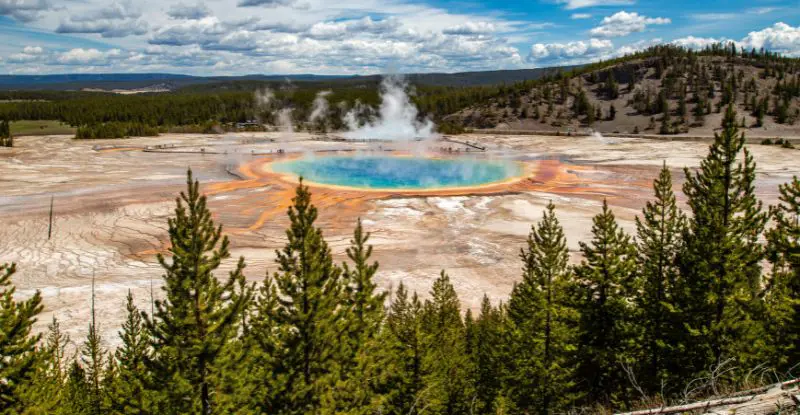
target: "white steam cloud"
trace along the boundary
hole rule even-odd
[[[312,111],[309,117],[309,123],[313,123],[320,119],[324,120],[328,115],[329,109],[329,105],[327,97],[329,95],[333,92],[329,90],[328,90],[318,92],[315,99],[313,103]]]
[[[292,120],[292,116],[293,108],[282,108],[278,113],[277,122],[281,132],[292,133],[294,132],[294,128]]]
[[[256,105],[261,108],[267,108],[270,104],[275,98],[275,94],[272,90],[268,88],[264,88],[255,92],[255,97]]]
[[[351,130],[343,134],[344,138],[351,139],[411,140],[418,139],[428,139],[436,136],[433,122],[427,118],[422,122],[418,120],[418,109],[411,101],[407,91],[409,85],[401,76],[386,76],[381,84],[380,91],[382,101],[379,110],[379,116],[377,120],[371,120],[359,127],[358,117],[364,110],[363,106],[359,103],[345,116],[344,120]]]

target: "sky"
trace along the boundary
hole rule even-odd
[[[337,75],[386,73],[443,72],[533,68],[585,63],[614,57],[661,43],[672,43],[695,48],[721,41],[731,41],[744,48],[763,48],[800,58],[800,0],[699,1],[695,0],[531,0],[478,1],[474,0],[0,0],[0,74],[103,73],[176,73],[198,75],[291,74],[324,74]]]

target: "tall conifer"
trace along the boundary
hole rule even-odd
[[[37,366],[36,344],[41,336],[31,334],[31,329],[36,320],[36,315],[43,309],[41,296],[38,291],[29,299],[22,301],[17,301],[14,297],[16,291],[11,281],[11,277],[17,269],[14,264],[1,264],[0,269],[0,408],[12,413],[24,411],[23,402],[23,392],[33,376]]]
[[[322,236],[322,230],[313,225],[317,218],[317,209],[311,202],[311,194],[301,181],[288,213],[291,223],[286,233],[288,240],[284,248],[277,252],[278,273],[273,274],[278,293],[277,302],[272,319],[281,328],[278,349],[281,353],[277,359],[277,370],[285,376],[285,390],[280,393],[281,398],[286,400],[283,405],[287,413],[306,413],[319,411],[322,395],[328,391],[330,378],[337,364],[341,363],[345,348],[340,335],[344,332],[342,320],[343,308],[339,304],[342,298],[341,268],[334,263],[330,249]]]
[[[346,345],[341,360],[337,366],[337,374],[332,380],[331,391],[326,394],[325,411],[332,413],[367,413],[369,407],[380,404],[380,395],[385,385],[384,375],[380,354],[382,350],[379,343],[379,331],[384,319],[384,302],[387,294],[377,291],[377,285],[373,279],[379,267],[378,262],[370,262],[373,246],[367,245],[370,234],[365,233],[359,218],[346,253],[353,266],[346,262],[342,264],[343,303],[345,310],[342,323],[345,328],[343,341]]]
[[[692,214],[684,240],[686,247],[680,259],[683,288],[682,320],[687,324],[690,337],[685,343],[694,345],[685,355],[691,360],[681,365],[685,368],[694,371],[701,371],[733,357],[741,367],[752,363],[758,348],[762,347],[758,324],[753,321],[753,313],[757,311],[758,293],[761,289],[761,262],[764,252],[758,240],[763,231],[767,217],[754,193],[755,165],[752,155],[745,147],[744,134],[739,133],[733,106],[728,106],[722,124],[723,132],[716,134],[707,156],[701,163],[699,170],[693,173],[687,169],[683,189]]]
[[[466,352],[465,329],[460,313],[460,302],[448,275],[443,271],[434,282],[430,294],[430,299],[426,300],[423,310],[423,327],[426,352],[423,362],[425,374],[424,381],[426,385],[425,402],[429,410],[434,413],[448,415],[468,413],[475,395],[472,385],[470,361]]]
[[[768,258],[772,265],[772,274],[765,293],[766,309],[764,319],[770,339],[768,346],[772,364],[783,372],[800,363],[800,181],[796,175],[791,182],[779,186],[779,204],[772,208],[772,218],[775,226],[767,232],[768,248]]]
[[[466,341],[474,372],[473,376],[475,393],[475,403],[472,408],[475,413],[491,413],[500,395],[503,378],[504,359],[506,318],[503,306],[493,307],[488,297],[484,295],[479,316],[474,322],[465,322],[467,337]]]
[[[639,269],[641,274],[642,292],[637,299],[641,314],[640,325],[642,326],[645,351],[644,368],[644,382],[651,392],[658,392],[661,388],[661,381],[668,381],[667,375],[675,372],[675,357],[683,352],[688,345],[679,343],[681,338],[680,333],[683,329],[676,300],[679,272],[676,261],[682,246],[682,235],[686,226],[686,216],[678,209],[675,195],[672,189],[672,180],[670,171],[664,163],[658,177],[653,183],[655,200],[647,202],[641,217],[636,217]],[[678,379],[667,384],[681,384]]]
[[[549,414],[562,411],[575,400],[574,380],[574,349],[576,345],[577,312],[570,303],[569,295],[574,290],[574,276],[568,264],[568,250],[563,229],[555,215],[555,205],[549,203],[542,219],[537,226],[533,226],[527,240],[527,246],[521,250],[520,256],[523,262],[523,280],[513,288],[509,301],[508,310],[511,331],[509,337],[510,356],[508,360],[511,367],[507,382],[510,396],[518,410],[529,413]]]
[[[577,289],[580,314],[580,347],[578,353],[580,364],[578,376],[585,384],[583,388],[592,402],[619,404],[627,400],[629,383],[621,365],[635,363],[636,357],[633,352],[639,341],[633,322],[632,300],[635,295],[637,263],[635,246],[628,235],[619,227],[612,212],[604,200],[602,212],[594,217],[591,243],[579,243],[585,260],[575,269],[578,279]]]
[[[422,328],[422,319],[423,307],[416,293],[409,298],[409,294],[402,282],[396,290],[388,312],[385,334],[382,338],[385,344],[385,363],[389,374],[386,391],[385,408],[387,413],[396,415],[417,413],[424,405],[426,393],[424,387],[424,380],[423,361],[426,351]]]
[[[81,360],[87,377],[88,393],[87,398],[88,412],[91,414],[99,414],[104,412],[102,389],[103,371],[106,358],[105,353],[102,347],[102,339],[97,329],[95,310],[95,278],[93,274],[92,278],[90,320],[87,337],[81,348]]]
[[[146,362],[151,356],[149,335],[145,329],[141,314],[134,303],[132,294],[129,290],[126,300],[127,317],[119,334],[122,342],[121,346],[114,352],[114,358],[117,363],[117,373],[110,392],[113,410],[118,413],[128,415],[141,415],[153,413],[149,388],[154,388],[158,385],[152,385],[149,371],[146,366]]]
[[[206,206],[206,198],[200,194],[198,182],[194,181],[189,169],[187,180],[187,191],[182,193],[176,202],[175,217],[168,219],[169,227],[171,262],[159,254],[158,259],[165,272],[163,290],[166,298],[155,301],[155,315],[146,318],[146,324],[152,336],[153,358],[149,360],[155,372],[163,395],[161,413],[195,413],[208,414],[215,411],[214,400],[215,380],[218,376],[219,367],[217,359],[230,339],[236,335],[243,311],[249,299],[247,295],[237,295],[236,288],[243,279],[244,259],[240,259],[227,279],[221,282],[212,274],[229,255],[229,239],[222,236],[222,227],[216,227]]]

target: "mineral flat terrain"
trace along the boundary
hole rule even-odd
[[[164,135],[152,138],[76,141],[67,136],[19,137],[14,148],[0,150],[0,262],[16,262],[19,269],[13,280],[22,296],[41,290],[46,308],[36,327],[42,331],[55,315],[75,342],[83,340],[88,322],[92,276],[96,281],[96,305],[107,344],[117,344],[116,332],[124,315],[124,297],[131,289],[140,308],[149,311],[151,295],[160,296],[161,269],[155,257],[168,249],[167,218],[173,213],[175,196],[184,188],[186,167],[191,167],[207,195],[210,208],[232,242],[232,256],[220,275],[232,266],[239,255],[247,258],[246,276],[255,283],[276,269],[274,251],[285,243],[286,211],[294,191],[295,180],[270,172],[269,162],[287,157],[316,156],[342,152],[413,154],[440,157],[477,157],[515,160],[525,165],[525,175],[493,185],[431,191],[372,191],[312,185],[313,201],[320,209],[319,223],[338,261],[343,261],[356,219],[361,218],[374,246],[374,257],[381,265],[377,280],[387,290],[402,282],[425,297],[433,280],[443,268],[449,273],[465,308],[477,308],[484,294],[495,300],[504,300],[520,276],[521,264],[518,256],[531,225],[538,221],[546,204],[552,200],[567,234],[573,261],[580,261],[578,242],[590,238],[592,219],[606,198],[624,229],[635,232],[634,218],[651,196],[651,182],[664,162],[674,171],[675,191],[680,192],[685,167],[696,168],[707,151],[709,142],[583,137],[466,135],[455,138],[486,148],[486,152],[449,140],[407,143],[346,142],[302,133],[246,133],[223,135]],[[799,152],[773,146],[749,145],[758,166],[757,193],[766,205],[776,203],[777,187],[797,173]],[[52,236],[48,241],[49,211],[52,197],[54,209]]]

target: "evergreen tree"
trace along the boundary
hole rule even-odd
[[[475,371],[473,375],[475,395],[474,413],[491,413],[496,401],[501,393],[502,381],[502,368],[505,364],[503,355],[506,323],[506,317],[502,306],[493,308],[488,296],[484,295],[481,305],[481,310],[477,319],[473,323],[471,313],[465,320],[465,327],[467,350],[471,360],[471,365]]]
[[[681,238],[686,226],[686,216],[678,209],[675,195],[672,189],[672,178],[665,162],[658,177],[653,183],[655,200],[647,202],[641,217],[636,217],[638,248],[638,262],[642,283],[642,294],[637,298],[641,314],[639,321],[644,333],[645,351],[644,365],[647,381],[645,385],[653,392],[660,391],[661,381],[668,381],[667,376],[675,371],[673,365],[675,355],[681,354],[687,345],[677,343],[680,338],[678,333],[683,329],[675,298],[679,276],[679,272],[676,261],[682,246]],[[681,384],[680,379],[672,379],[676,382],[665,382],[669,384]]]
[[[278,305],[278,296],[276,284],[272,277],[268,273],[256,294],[253,306],[248,312],[249,320],[243,335],[244,346],[249,350],[243,362],[248,369],[240,376],[241,384],[235,385],[233,400],[241,407],[246,408],[256,413],[279,413],[280,395],[285,390],[286,376],[280,372],[278,363],[280,358],[278,351],[279,344],[278,340],[286,336],[285,327],[279,326],[274,319],[277,313]]]
[[[62,388],[65,382],[65,372],[67,361],[65,353],[66,347],[69,342],[69,337],[61,331],[59,322],[53,317],[43,342],[37,350],[38,360],[37,368],[25,393],[25,403],[28,414],[43,414],[56,413],[62,402]]]
[[[436,414],[451,415],[468,413],[475,394],[471,386],[473,383],[469,375],[472,371],[466,349],[464,325],[460,313],[460,303],[448,275],[443,271],[434,283],[430,295],[430,299],[426,300],[423,310],[423,327],[426,352],[423,362],[425,374],[424,381],[426,388],[424,399],[428,411]]]
[[[771,210],[774,227],[767,232],[768,248],[768,258],[773,268],[771,277],[767,286],[765,298],[766,312],[762,318],[765,322],[770,340],[767,349],[771,351],[770,355],[772,364],[783,372],[800,363],[800,181],[796,175],[791,182],[780,186],[780,203]]]
[[[580,314],[580,337],[578,378],[587,383],[584,387],[591,402],[596,402],[617,405],[627,400],[629,383],[620,365],[633,364],[636,360],[635,350],[639,340],[632,320],[633,314],[632,304],[636,289],[636,249],[630,237],[618,225],[612,212],[604,200],[602,212],[593,218],[591,243],[579,243],[585,260],[575,269],[578,278],[577,297]]]
[[[279,270],[274,276],[278,297],[272,320],[282,329],[278,341],[277,371],[285,376],[285,390],[277,391],[284,401],[281,405],[287,413],[305,413],[318,411],[324,394],[330,389],[331,378],[336,368],[343,360],[347,349],[341,338],[345,331],[342,315],[344,308],[339,306],[343,290],[341,278],[342,270],[333,261],[330,250],[322,235],[322,230],[313,226],[317,216],[317,209],[311,202],[311,194],[301,181],[288,213],[291,223],[286,233],[288,241],[284,248],[276,253]]]
[[[395,415],[419,413],[424,405],[427,392],[424,388],[423,375],[423,359],[426,354],[425,342],[423,341],[422,322],[423,307],[415,292],[410,299],[407,291],[402,282],[396,291],[388,313],[385,334],[382,338],[385,345],[386,363],[388,376],[385,400],[386,413]]]
[[[218,358],[230,339],[236,335],[241,315],[249,300],[248,295],[237,295],[235,288],[244,278],[242,271],[245,265],[242,257],[223,283],[212,274],[229,255],[227,237],[222,237],[222,227],[216,227],[206,206],[206,197],[200,195],[198,182],[193,181],[190,169],[187,180],[187,192],[182,192],[176,202],[175,217],[168,220],[172,259],[169,263],[162,255],[158,256],[159,263],[165,269],[164,282],[165,299],[155,301],[155,315],[146,318],[146,325],[152,338],[153,358],[148,360],[162,391],[160,413],[195,413],[208,414],[215,411],[214,400],[215,380],[219,375]]]
[[[102,347],[102,339],[97,330],[95,314],[95,278],[93,274],[91,297],[90,320],[87,337],[81,348],[81,361],[86,368],[85,373],[87,377],[88,395],[87,394],[88,413],[93,414],[99,414],[104,412],[102,390],[101,385],[103,378],[103,368],[105,361],[105,352]]]
[[[672,134],[673,132],[671,122],[671,118],[669,109],[668,104],[664,104],[665,108],[663,114],[660,130],[660,134]]]
[[[370,235],[363,232],[361,220],[359,218],[350,247],[346,251],[348,257],[353,264],[352,269],[347,263],[343,263],[343,275],[346,281],[345,292],[346,304],[349,308],[348,323],[348,337],[350,341],[350,352],[353,359],[364,344],[373,340],[377,334],[382,322],[384,314],[383,305],[387,294],[376,292],[377,286],[373,280],[375,274],[378,269],[378,262],[368,263],[372,253],[372,246],[367,244]]]
[[[555,206],[549,202],[541,222],[531,229],[526,248],[520,252],[523,263],[523,281],[514,287],[509,300],[508,313],[511,328],[508,339],[510,351],[508,362],[510,367],[506,382],[509,397],[514,403],[517,409],[525,413],[551,414],[563,411],[575,401],[574,380],[574,349],[576,345],[576,324],[578,319],[576,310],[571,306],[569,296],[573,289],[573,275],[568,263],[568,250],[563,229],[555,216]]]
[[[87,415],[92,413],[92,408],[90,400],[91,391],[86,372],[77,360],[73,360],[67,372],[67,376],[64,388],[62,392],[63,397],[62,401],[62,405],[57,408],[57,413],[61,415]]]
[[[377,286],[373,280],[374,276],[378,269],[378,262],[369,262],[372,252],[372,246],[367,244],[370,235],[364,232],[359,218],[350,246],[345,252],[352,263],[352,267],[346,262],[342,264],[344,290],[343,294],[346,311],[343,316],[346,333],[342,340],[346,345],[346,349],[337,369],[339,373],[336,384],[327,395],[325,405],[326,411],[335,413],[364,411],[377,400],[383,385],[383,376],[379,362],[380,347],[378,335],[384,318],[384,302],[387,294],[376,292]]]
[[[10,124],[8,120],[0,120],[0,147],[13,147],[13,137],[10,128]]]
[[[754,356],[755,350],[762,346],[757,325],[752,319],[761,285],[760,275],[763,250],[758,241],[767,219],[754,192],[755,164],[751,155],[744,146],[744,134],[739,134],[733,107],[729,105],[722,123],[723,131],[715,136],[715,140],[697,172],[692,173],[687,169],[683,189],[693,215],[684,236],[685,248],[679,260],[682,279],[682,319],[688,326],[686,333],[691,336],[682,343],[694,345],[684,355],[690,360],[681,366],[692,371],[699,372],[730,358],[738,359],[740,365],[746,366]]]
[[[134,303],[132,294],[129,289],[126,299],[127,317],[119,334],[122,341],[121,346],[114,352],[114,358],[117,363],[117,375],[114,379],[110,393],[113,411],[120,414],[131,415],[141,415],[153,413],[148,388],[154,388],[158,385],[152,385],[146,363],[151,358],[150,347],[150,337],[145,329],[141,315]]]
[[[0,407],[4,413],[20,413],[25,410],[24,405],[23,393],[35,372],[37,363],[36,345],[41,336],[31,334],[31,329],[36,320],[36,315],[43,309],[41,296],[38,291],[29,299],[22,301],[16,301],[14,295],[16,290],[11,281],[11,277],[17,269],[14,264],[2,264],[0,268]]]

